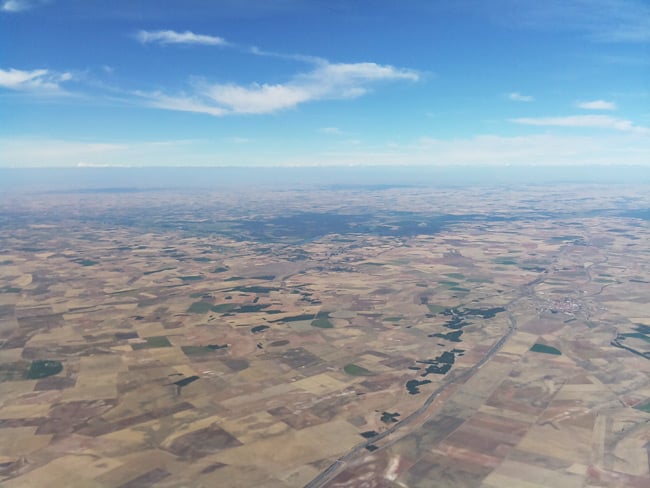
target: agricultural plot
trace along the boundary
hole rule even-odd
[[[115,195],[42,194],[0,200],[0,449],[0,483],[4,487],[58,486],[101,487],[184,486],[353,487],[371,479],[375,486],[647,486],[650,407],[650,271],[648,222],[606,210],[624,194],[628,205],[650,208],[644,189],[536,188],[509,191],[509,208],[504,208],[496,192],[456,189],[312,190],[260,193],[249,199],[228,193],[206,193],[200,203],[187,203],[184,193],[135,193],[129,201]]]

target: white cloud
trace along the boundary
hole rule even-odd
[[[2,5],[0,9],[6,12],[19,12],[27,9],[30,7],[30,3],[26,1],[16,0],[6,0]]]
[[[45,3],[45,0],[5,0],[0,7],[0,11],[11,13],[15,13],[24,11],[29,10],[35,7],[40,4]]]
[[[580,127],[610,129],[620,131],[641,133],[644,134],[650,134],[650,128],[643,127],[634,125],[630,120],[622,119],[604,115],[580,115],[578,116],[552,117],[530,118],[521,118],[511,119],[512,122],[525,125],[542,126],[573,127]]]
[[[217,104],[221,112],[263,114],[293,107],[312,98],[312,94],[304,87],[284,85],[253,84],[247,87],[231,84],[224,85],[216,84],[205,88],[203,95]]]
[[[60,85],[63,82],[69,81],[73,78],[72,74],[68,72],[58,73],[52,72],[46,69],[39,69],[28,71],[13,69],[6,70],[0,69],[0,88],[4,88],[12,90],[35,92],[46,94],[59,94],[64,93]]]
[[[511,101],[524,102],[531,102],[535,100],[533,96],[527,95],[523,95],[517,92],[512,92],[507,95],[508,97]]]
[[[13,68],[8,70],[0,70],[0,86],[12,89],[21,89],[29,84],[38,83],[42,83],[42,78],[48,74],[48,70],[42,69],[27,71],[18,70]]]
[[[226,40],[220,37],[200,34],[196,34],[190,31],[180,32],[169,30],[163,30],[151,31],[141,30],[136,33],[136,38],[143,44],[149,43],[170,44],[188,44],[211,45],[219,45],[223,46],[228,44]]]
[[[331,64],[323,61],[313,71],[295,76],[293,80],[285,84],[253,84],[247,87],[232,84],[226,85],[216,84],[205,88],[204,95],[232,113],[269,113],[294,107],[301,103],[322,99],[333,99],[356,98],[367,93],[367,85],[379,81],[409,80],[417,81],[419,77],[416,72],[372,63],[343,63]]]
[[[360,97],[368,92],[369,85],[380,82],[407,80],[416,82],[419,78],[418,73],[412,70],[396,68],[392,66],[373,63],[331,63],[321,60],[312,71],[298,74],[285,84],[263,84],[255,83],[245,86],[234,84],[210,84],[205,82],[195,83],[195,90],[192,96],[183,95],[179,97],[171,96],[160,93],[148,94],[150,106],[166,109],[206,113],[218,116],[229,114],[266,114],[292,108],[306,102],[327,99],[347,99]]]
[[[617,108],[616,104],[612,102],[608,102],[603,100],[594,100],[596,101],[581,102],[577,104],[578,108],[590,110],[616,110]]]

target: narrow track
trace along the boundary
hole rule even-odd
[[[305,488],[319,488],[332,479],[351,461],[361,452],[369,446],[380,441],[420,419],[439,395],[447,388],[456,382],[466,380],[474,374],[497,353],[517,330],[517,323],[512,313],[508,311],[509,325],[507,331],[490,349],[482,359],[470,368],[457,375],[451,373],[445,383],[434,390],[419,408],[388,429],[366,441],[359,444],[338,459],[303,487]],[[508,302],[507,307],[521,298],[532,295],[533,287],[543,281],[544,274],[536,279],[524,285],[521,295]]]

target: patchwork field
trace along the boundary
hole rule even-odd
[[[0,196],[0,483],[7,488],[42,486],[99,487],[374,487],[645,487],[650,486],[650,237],[648,188],[567,186],[508,189],[325,189],[191,194],[181,192],[79,193]]]

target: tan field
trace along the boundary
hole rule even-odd
[[[558,188],[528,187],[509,191],[507,207],[495,193],[477,189],[296,190],[252,196],[209,192],[199,201],[175,192],[146,192],[129,195],[39,194],[0,201],[0,319],[0,485],[8,488],[46,486],[126,488],[145,487],[360,487],[650,487],[650,265],[648,220],[602,210],[624,195],[638,208],[650,208],[650,200],[643,188],[564,187]]]

